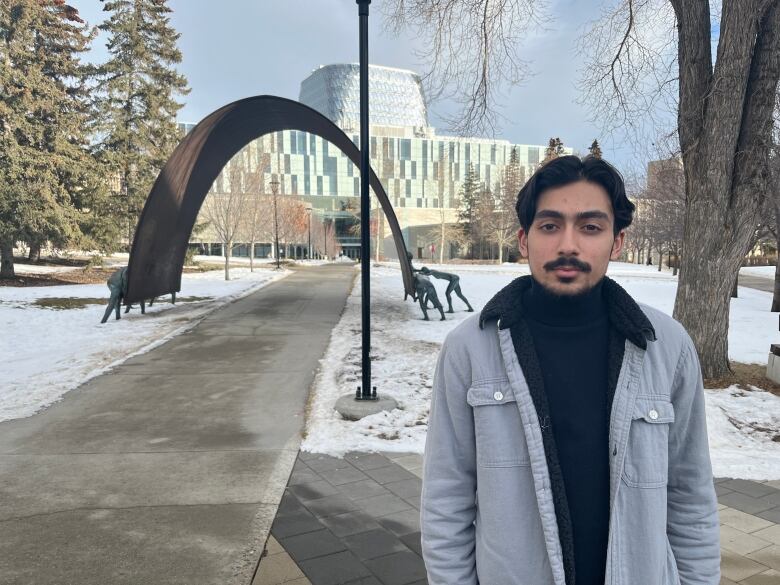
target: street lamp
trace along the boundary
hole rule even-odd
[[[308,259],[311,260],[312,256],[311,233],[311,226],[313,207],[310,203],[306,208],[309,213],[308,218]]]
[[[275,247],[276,265],[277,269],[280,269],[279,231],[278,226],[277,197],[279,181],[273,177],[269,184],[271,185],[273,197],[274,219],[275,241]]]

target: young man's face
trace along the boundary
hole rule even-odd
[[[527,233],[521,228],[518,235],[521,254],[529,259],[530,270],[535,279],[551,292],[561,295],[576,295],[587,291],[599,282],[605,274],[610,259],[618,259],[626,233],[622,230],[617,236],[613,235],[614,215],[608,194],[600,185],[582,180],[564,186],[546,190],[538,197],[535,215]]]

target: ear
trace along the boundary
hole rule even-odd
[[[613,243],[612,250],[610,258],[612,260],[617,260],[619,257],[623,247],[625,236],[625,230],[621,230],[615,237]]]
[[[528,241],[527,234],[523,228],[521,227],[518,232],[519,250],[522,257],[528,258]]]

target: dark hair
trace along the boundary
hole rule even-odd
[[[573,155],[568,155],[552,159],[537,170],[519,192],[516,207],[518,218],[523,229],[527,232],[534,218],[538,199],[541,194],[548,189],[559,187],[582,180],[597,184],[604,188],[611,202],[614,216],[614,236],[631,224],[635,205],[627,198],[623,179],[617,169],[604,160],[589,155],[583,159]]]

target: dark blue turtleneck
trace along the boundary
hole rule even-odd
[[[553,295],[534,279],[530,288],[524,293],[522,301],[541,369],[558,458],[565,485],[565,491],[572,523],[576,585],[603,585],[605,578],[606,555],[609,523],[608,379],[607,375],[609,327],[606,305],[602,295],[603,280],[590,290],[582,294],[569,297]]]

